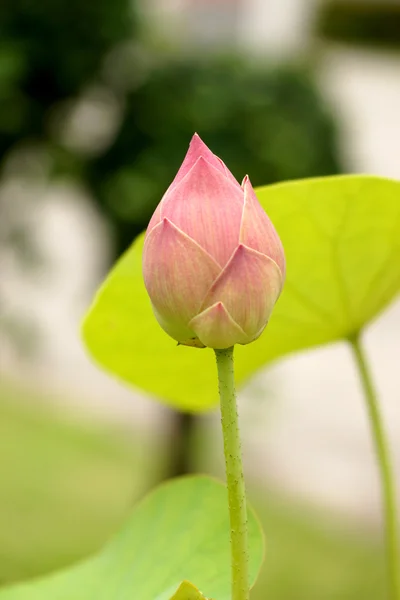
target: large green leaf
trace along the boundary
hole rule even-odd
[[[222,600],[230,600],[230,567],[229,524],[226,487],[217,481],[206,477],[188,477],[168,482],[151,493],[134,511],[130,519],[117,537],[97,556],[79,565],[34,582],[21,584],[0,591],[0,600],[182,600],[183,590],[192,595],[183,597],[192,600],[203,600],[196,587],[187,582],[192,581],[207,597]],[[260,525],[251,510],[249,516],[250,568],[251,583],[254,583],[263,560],[264,545]]]
[[[240,383],[268,362],[288,353],[341,339],[362,328],[392,300],[400,288],[400,182],[375,177],[361,175],[311,179],[268,186],[257,190],[258,197],[277,228],[284,244],[287,260],[287,280],[268,327],[259,340],[250,345],[237,347],[237,378]],[[142,389],[181,409],[192,410],[205,410],[217,404],[217,396],[212,351],[179,346],[162,331],[155,319],[142,281],[141,266],[142,236],[115,266],[102,287],[84,323],[83,333],[86,344],[92,355],[101,366],[126,382]]]

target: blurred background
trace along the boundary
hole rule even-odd
[[[195,130],[239,179],[248,172],[254,185],[289,179],[346,172],[368,172],[400,179],[400,3],[396,0],[44,0],[1,0],[0,13],[0,580],[2,584],[68,564],[100,547],[125,518],[134,500],[165,477],[191,470],[223,473],[217,415],[194,419],[169,411],[114,382],[90,363],[79,339],[79,322],[95,290],[113,262],[143,229],[178,167]],[[254,592],[254,599],[297,600],[379,600],[385,598],[378,478],[358,381],[346,346],[336,345],[286,359],[252,381],[240,395],[246,468],[251,496],[268,533],[265,570]],[[400,474],[400,382],[398,373],[400,306],[397,301],[368,331],[365,339],[393,448],[396,471]]]

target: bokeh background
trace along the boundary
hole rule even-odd
[[[97,370],[86,356],[79,337],[79,322],[96,288],[113,262],[144,228],[180,163],[194,130],[220,155],[239,179],[248,172],[254,185],[289,179],[346,172],[367,172],[400,179],[400,5],[395,0],[44,0],[2,0],[0,7],[0,583],[4,584],[67,564],[99,548],[120,525],[136,499],[165,477],[193,469],[221,474],[223,466],[216,414],[193,420],[130,391]],[[263,574],[253,593],[254,600],[384,600],[385,588],[378,479],[357,376],[346,346],[336,345],[284,360],[253,380],[240,394],[245,461],[250,493],[267,531],[267,555]],[[398,373],[400,308],[398,301],[368,330],[365,340],[392,444],[396,473],[400,474],[400,381]]]

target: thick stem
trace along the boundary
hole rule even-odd
[[[221,418],[223,434],[229,509],[230,516],[231,538],[232,575],[232,600],[249,600],[248,549],[247,518],[246,498],[242,460],[234,377],[233,347],[225,350],[215,350],[217,364],[221,410]]]
[[[376,393],[362,347],[358,336],[350,339],[363,388],[369,416],[381,478],[385,518],[387,564],[390,587],[390,600],[400,600],[400,562],[396,500],[396,487],[389,454],[388,444],[380,412]]]

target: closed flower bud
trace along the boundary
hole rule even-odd
[[[221,349],[237,344],[247,344],[258,338],[265,327],[282,289],[285,275],[285,259],[281,242],[271,222],[258,201],[248,177],[244,178],[242,185],[238,183],[222,161],[195,135],[192,140],[187,154],[175,178],[156,209],[149,224],[144,242],[143,265],[144,281],[157,319],[163,329],[173,338],[183,345]]]

